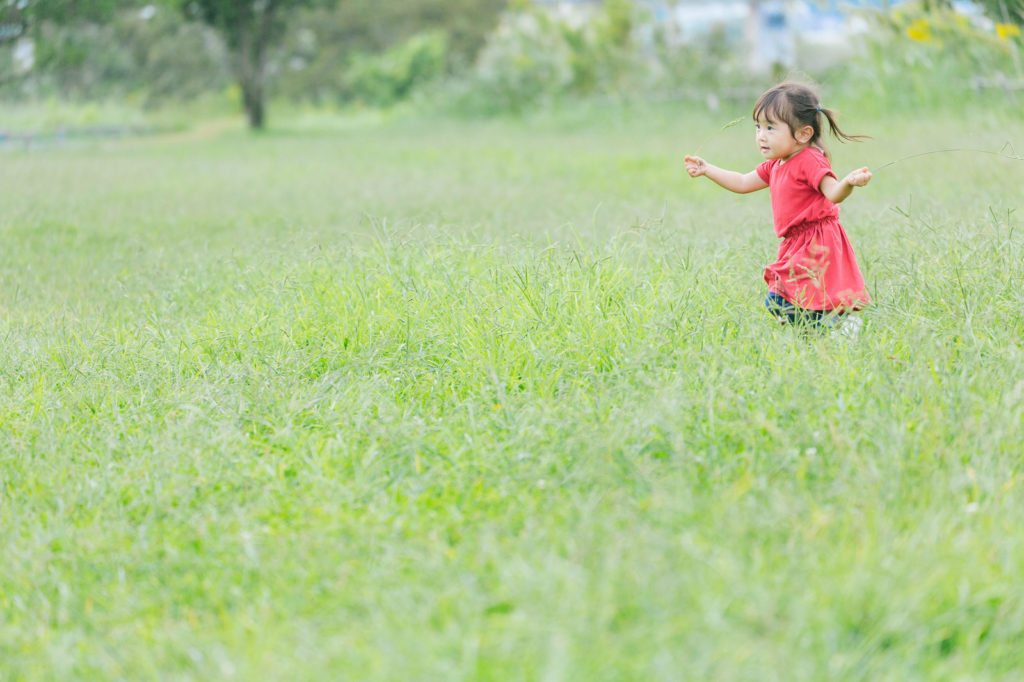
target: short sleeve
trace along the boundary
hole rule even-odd
[[[800,180],[804,181],[815,190],[819,191],[821,180],[826,176],[830,176],[837,179],[835,174],[832,169],[828,160],[821,152],[803,155],[808,160],[800,166]]]
[[[757,166],[756,171],[758,175],[766,184],[770,184],[770,180],[771,170],[774,165],[777,164],[777,160],[766,160]]]

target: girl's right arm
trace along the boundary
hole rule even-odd
[[[704,159],[694,156],[686,156],[684,160],[688,174],[692,177],[706,176],[714,182],[724,188],[733,192],[744,194],[767,188],[768,184],[764,182],[755,170],[745,174],[720,168],[708,163]]]

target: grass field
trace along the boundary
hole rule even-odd
[[[762,268],[775,252],[767,192],[741,197],[685,176],[681,155],[696,152],[721,165],[749,171],[759,161],[750,124],[722,127],[748,111],[629,111],[555,115],[519,122],[294,121],[254,139],[236,127],[201,127],[175,135],[1,151],[0,278],[0,680],[1013,680],[1024,670],[1024,463],[1024,228],[1020,226],[1024,164],[981,153],[940,153],[888,166],[843,205],[843,217],[875,300],[859,340],[802,337],[772,324],[762,307]],[[848,132],[873,134],[871,142],[833,147],[837,171],[946,147],[1024,148],[1019,120],[982,115],[862,121],[852,112],[841,119]]]

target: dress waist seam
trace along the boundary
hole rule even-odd
[[[838,216],[828,216],[817,219],[806,220],[791,226],[786,231],[782,238],[787,238],[795,235],[822,224],[838,220]]]

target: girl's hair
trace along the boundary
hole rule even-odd
[[[804,126],[811,126],[813,130],[810,144],[819,147],[830,161],[831,156],[823,142],[821,115],[827,120],[832,135],[841,142],[862,140],[868,136],[849,135],[841,130],[835,120],[836,112],[821,106],[818,96],[809,86],[794,82],[784,82],[767,91],[760,97],[754,106],[752,114],[755,121],[762,115],[767,119],[786,123],[793,132]]]

